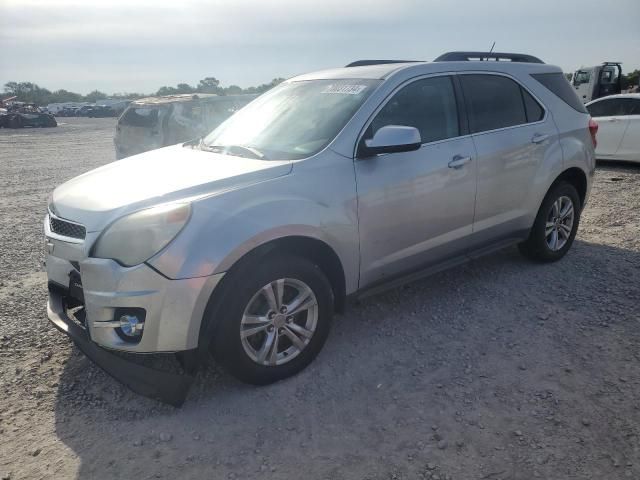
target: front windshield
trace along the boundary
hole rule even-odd
[[[590,72],[588,71],[577,71],[576,73],[575,71],[573,82],[576,86],[581,84],[588,83],[589,83],[590,79]]]
[[[243,151],[254,152],[256,157],[267,159],[299,159],[314,155],[330,143],[380,82],[379,80],[346,79],[342,80],[317,80],[290,82],[283,84],[264,94],[224,122],[203,140],[203,146],[224,153]]]

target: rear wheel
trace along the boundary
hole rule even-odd
[[[254,384],[268,384],[293,375],[307,366],[315,357],[322,347],[329,332],[333,311],[333,298],[331,286],[321,270],[311,262],[303,258],[289,255],[277,254],[255,264],[246,264],[237,270],[229,273],[233,277],[226,279],[228,288],[215,309],[218,318],[212,320],[217,322],[211,346],[214,357],[235,376],[243,381]]]
[[[519,245],[520,251],[526,256],[535,260],[548,262],[561,259],[571,247],[578,229],[581,211],[581,204],[579,196],[574,186],[565,182],[560,182],[550,190],[543,201],[536,218],[528,239]]]

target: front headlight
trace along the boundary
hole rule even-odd
[[[167,245],[182,229],[190,217],[190,204],[171,204],[151,208],[128,215],[114,222],[102,233],[93,249],[92,257],[112,259],[126,266],[132,266],[137,265],[149,259]]]

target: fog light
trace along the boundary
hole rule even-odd
[[[139,342],[142,337],[145,323],[146,311],[142,308],[117,308],[114,317],[115,330],[119,337],[123,340],[127,342],[135,343]]]
[[[142,333],[144,326],[144,321],[139,319],[136,315],[128,315],[126,314],[119,317],[120,324],[120,328],[123,334],[129,337],[139,337]]]

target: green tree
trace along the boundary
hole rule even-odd
[[[236,85],[231,85],[229,86],[224,88],[223,91],[224,95],[233,95],[242,94],[244,90],[240,87]]]
[[[176,94],[176,90],[174,87],[162,86],[156,93],[156,95],[161,96]]]
[[[156,93],[156,95],[160,96],[182,94],[188,94],[193,93],[197,90],[191,86],[185,83],[179,83],[176,87],[164,86],[159,89]]]
[[[181,83],[176,86],[176,89],[177,93],[181,94],[185,94],[194,93],[196,90],[191,86],[185,83]]]
[[[200,80],[197,87],[197,91],[203,93],[211,93],[216,94],[221,93],[219,87],[220,83],[219,80],[214,77],[205,77],[204,79]]]
[[[4,86],[4,91],[10,96],[18,96],[17,100],[23,102],[41,104],[47,103],[50,99],[51,95],[50,91],[31,82],[13,82],[7,82]]]
[[[97,102],[98,100],[102,100],[108,98],[108,96],[106,93],[98,91],[99,90],[93,90],[93,91],[86,95],[84,98],[85,101],[93,103]]]
[[[637,69],[623,76],[623,82],[622,88],[629,88],[634,86],[638,86],[640,83],[640,70]]]
[[[270,83],[260,85],[256,87],[250,87],[244,90],[245,93],[256,93],[260,94],[276,86],[284,81],[285,79],[279,77],[274,79]]]
[[[56,99],[53,101],[57,103],[72,102],[82,102],[83,100],[82,95],[62,89],[52,92],[52,96]]]

